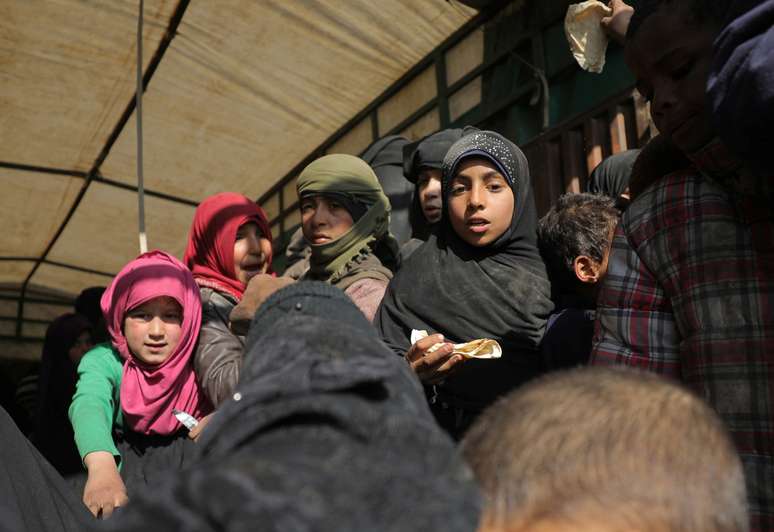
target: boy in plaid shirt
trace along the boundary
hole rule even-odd
[[[651,101],[651,114],[664,140],[677,146],[693,162],[689,168],[658,178],[633,201],[616,230],[606,280],[598,300],[592,365],[623,364],[642,368],[681,380],[709,402],[725,422],[740,453],[746,475],[753,530],[774,530],[774,207],[774,180],[736,159],[716,137],[704,91],[712,58],[712,45],[729,4],[722,0],[644,0],[638,5],[629,25],[625,51],[627,63],[638,78],[638,90]]]

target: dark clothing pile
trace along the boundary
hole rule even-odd
[[[293,283],[270,297],[260,308],[251,327],[242,379],[232,399],[223,404],[202,437],[200,463],[135,499],[114,523],[117,530],[193,529],[198,530],[353,530],[474,530],[477,524],[480,500],[471,476],[448,437],[436,426],[425,403],[422,390],[409,368],[382,345],[367,320],[341,291],[321,282]]]

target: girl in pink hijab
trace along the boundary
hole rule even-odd
[[[69,412],[77,446],[89,474],[82,500],[95,516],[107,516],[128,500],[127,490],[119,470],[127,475],[126,461],[140,463],[155,455],[155,466],[182,465],[181,459],[173,458],[158,450],[167,447],[178,447],[190,438],[195,440],[205,423],[201,423],[189,432],[174,415],[174,411],[182,411],[201,421],[213,409],[200,389],[193,371],[192,358],[201,324],[201,306],[198,288],[189,270],[179,260],[162,251],[153,251],[139,256],[120,271],[102,297],[101,305],[111,342],[98,345],[84,356],[78,368],[79,379]],[[119,452],[118,445],[127,441],[132,452]],[[137,475],[147,481],[147,474]]]

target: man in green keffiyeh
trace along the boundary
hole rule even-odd
[[[398,244],[389,232],[390,204],[370,166],[362,160],[350,155],[334,154],[322,157],[314,161],[303,170],[298,178],[297,189],[302,211],[302,226],[306,240],[311,243],[310,269],[300,280],[322,280],[340,288],[345,291],[370,319],[373,315],[393,272],[385,266],[395,266]],[[345,209],[351,226],[333,238],[315,238],[317,232],[324,231],[328,223],[324,215],[331,207]],[[325,202],[324,207],[316,208],[318,204]]]

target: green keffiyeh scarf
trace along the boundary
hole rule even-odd
[[[298,198],[311,195],[339,194],[366,206],[367,210],[346,233],[335,240],[321,245],[311,245],[310,269],[308,278],[326,281],[334,285],[341,277],[349,273],[348,265],[359,256],[370,252],[377,241],[381,240],[397,254],[397,243],[389,233],[389,222],[390,204],[370,166],[358,157],[342,154],[332,154],[317,159],[308,165],[300,174],[297,183]]]

